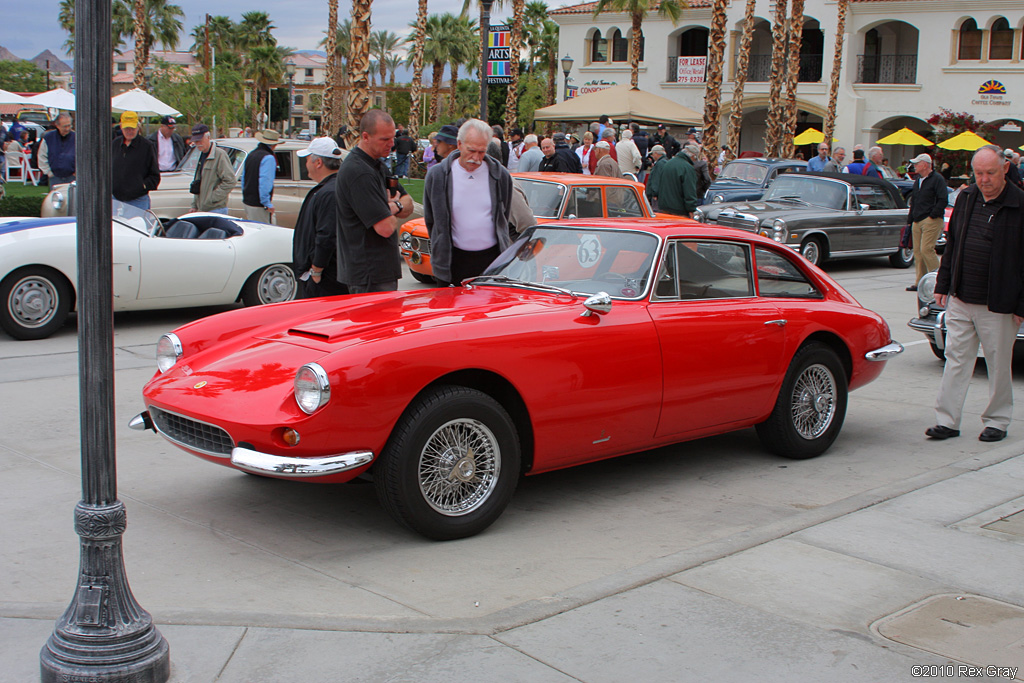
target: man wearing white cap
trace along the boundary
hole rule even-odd
[[[595,158],[597,159],[593,175],[617,178],[621,178],[622,174],[616,160],[611,157],[611,146],[607,140],[602,140],[595,145]]]
[[[297,152],[297,156],[304,157],[308,176],[318,184],[308,192],[298,213],[293,236],[293,266],[300,280],[298,298],[309,298],[348,294],[348,287],[337,280],[337,227],[336,176],[346,152],[338,147],[334,139],[329,137],[320,137],[312,140],[306,149]]]
[[[916,278],[913,284],[907,287],[907,291],[917,291],[916,283],[927,273],[938,269],[939,260],[935,250],[935,245],[943,230],[945,210],[948,202],[948,193],[945,181],[941,174],[934,172],[932,159],[929,154],[923,153],[911,159],[917,176],[910,198],[909,219],[912,225],[912,237],[916,271]]]
[[[241,176],[243,201],[247,219],[271,224],[274,219],[273,215],[275,210],[272,201],[274,180],[276,176],[277,164],[273,149],[280,143],[280,135],[276,130],[268,129],[254,133],[259,143],[255,149],[246,156]]]

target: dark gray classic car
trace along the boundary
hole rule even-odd
[[[898,189],[889,182],[877,178],[837,173],[787,172],[778,177],[760,200],[699,206],[694,215],[694,220],[755,232],[797,250],[811,263],[818,265],[829,259],[886,255],[894,267],[906,268],[913,264],[913,250],[900,248],[901,231],[907,220],[907,207]]]
[[[734,160],[727,163],[701,199],[700,204],[716,204],[727,202],[747,201],[761,198],[768,186],[781,174],[793,171],[806,170],[807,162],[795,159],[767,158],[744,158]]]

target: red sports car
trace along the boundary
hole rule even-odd
[[[473,536],[495,522],[509,501],[520,477],[753,426],[768,449],[788,458],[809,458],[824,452],[840,434],[849,392],[878,377],[887,359],[903,351],[881,316],[864,308],[829,277],[788,248],[754,234],[679,220],[618,221],[604,219],[547,224],[531,228],[484,273],[459,287],[314,299],[232,311],[190,323],[161,338],[157,351],[159,370],[142,391],[146,410],[131,421],[134,428],[151,428],[184,450],[216,463],[263,476],[318,482],[344,482],[370,471],[382,506],[399,522],[432,539]]]

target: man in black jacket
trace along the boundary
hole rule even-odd
[[[120,123],[121,135],[114,139],[112,159],[112,193],[114,198],[120,201],[146,210],[150,208],[149,191],[156,189],[159,185],[161,179],[154,147],[148,140],[138,135],[138,116],[136,112],[127,111],[121,114]]]
[[[295,226],[293,240],[293,266],[300,281],[298,295],[299,299],[348,294],[348,287],[337,280],[337,223],[336,176],[345,154],[330,137],[314,138],[305,150],[297,152],[298,157],[307,157],[305,162],[308,176],[318,183],[306,196],[300,209]]]
[[[175,130],[176,122],[174,116],[163,116],[160,120],[160,128],[146,137],[154,146],[157,152],[158,163],[160,171],[172,171],[185,154],[186,146],[183,139]]]
[[[568,170],[568,172],[582,174],[582,168],[580,159],[570,147],[568,144],[566,134],[559,132],[554,134],[552,139],[556,150],[556,154],[564,160],[564,165]]]
[[[935,283],[935,302],[944,308],[947,333],[945,349],[946,361],[935,410],[937,424],[924,432],[934,440],[959,436],[963,405],[975,365],[979,343],[984,350],[989,384],[989,401],[981,416],[984,427],[978,439],[984,442],[995,442],[1005,438],[1012,413],[1011,359],[1017,332],[1024,319],[1024,191],[1006,182],[1006,161],[998,147],[989,144],[975,152],[972,163],[976,184],[961,191],[951,216],[947,241]]]
[[[916,284],[924,275],[937,269],[940,262],[935,251],[935,245],[943,230],[945,210],[948,203],[948,191],[944,178],[933,170],[932,158],[924,152],[911,160],[918,177],[914,185],[910,199],[909,219],[912,225],[912,237],[916,270],[916,279],[906,291],[917,291]]]

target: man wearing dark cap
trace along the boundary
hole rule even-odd
[[[436,143],[435,156],[437,162],[441,161],[457,148],[458,127],[450,124],[442,126],[435,136]]]
[[[200,154],[195,174],[189,190],[193,196],[191,211],[204,211],[228,214],[227,204],[229,194],[238,182],[231,163],[226,152],[221,149],[211,140],[209,127],[201,123],[192,127],[191,142]]]
[[[268,224],[274,222],[273,190],[277,169],[277,163],[274,150],[280,142],[280,134],[275,130],[268,129],[255,132],[254,138],[260,143],[246,157],[242,170],[242,195],[247,219]]]
[[[523,138],[525,137],[524,132],[521,128],[515,128],[510,132],[508,145],[509,149],[507,167],[510,172],[515,172],[519,170],[519,162],[522,155],[525,150],[525,144]]]
[[[158,153],[157,158],[160,172],[172,171],[184,155],[186,150],[184,139],[175,131],[176,121],[173,116],[162,116],[160,120],[160,127],[146,138],[154,145]]]
[[[668,128],[663,124],[658,124],[658,133],[652,138],[651,142],[655,145],[661,144],[665,150],[666,158],[673,158],[681,149],[681,145],[670,133]]]
[[[568,143],[566,133],[559,132],[554,134],[553,138],[556,154],[563,160],[563,164],[568,170],[568,172],[582,174],[582,166],[579,158],[570,147]]]

